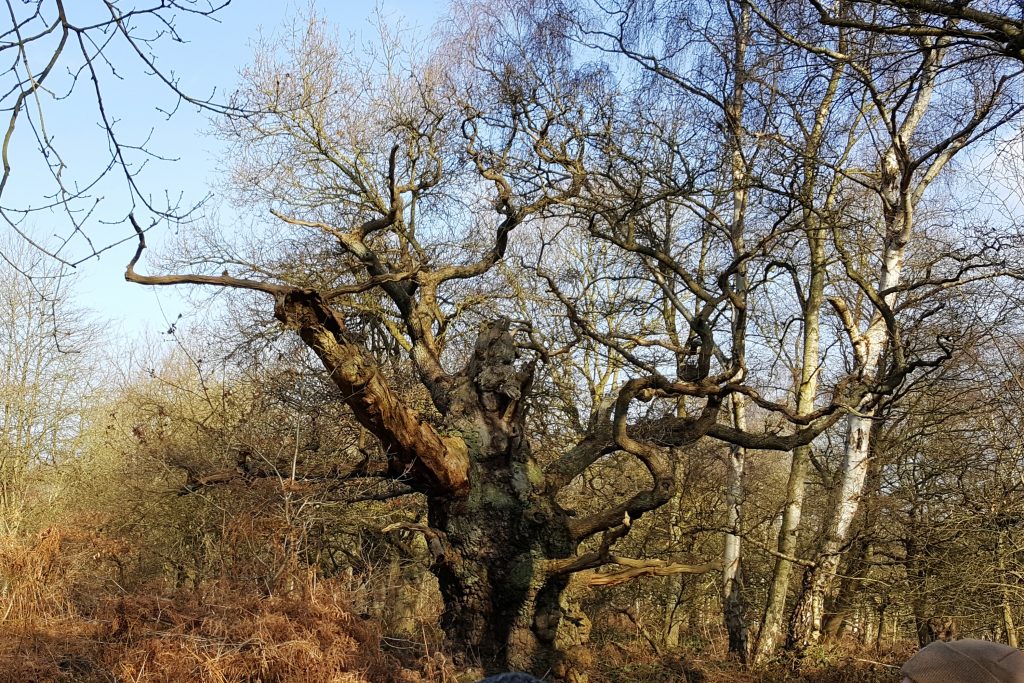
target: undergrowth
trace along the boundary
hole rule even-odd
[[[167,591],[157,587],[125,593],[109,580],[111,549],[98,537],[69,534],[51,528],[29,545],[5,544],[0,552],[0,683],[64,682],[97,683],[111,681],[141,683],[310,683],[419,683],[451,677],[443,660],[425,658],[416,669],[407,668],[382,649],[378,624],[351,613],[347,593],[331,582],[311,582],[283,596],[267,596],[241,590],[226,583],[214,583],[201,591]]]
[[[799,660],[782,657],[763,669],[749,670],[727,655],[724,642],[708,644],[704,647],[653,655],[644,642],[638,640],[629,645],[605,643],[594,660],[600,663],[591,676],[591,683],[897,683],[903,678],[898,669],[914,650],[909,646],[883,651],[865,650],[847,643],[840,645],[820,648]]]
[[[126,548],[96,533],[48,529],[30,543],[0,542],[0,683],[457,683],[457,672],[445,655],[425,641],[418,656],[400,660],[385,647],[378,622],[353,613],[351,596],[339,583],[308,580],[295,583],[299,588],[277,595],[264,595],[226,580],[211,582],[200,590],[170,590],[158,584],[126,589],[117,579],[125,573]],[[900,680],[898,667],[910,650],[864,653],[848,648],[823,649],[798,662],[781,660],[763,671],[750,672],[725,656],[720,646],[653,656],[641,641],[625,645],[606,642],[599,646],[590,683],[893,683]]]

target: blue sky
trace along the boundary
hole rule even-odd
[[[291,18],[304,13],[311,7],[337,29],[338,36],[371,39],[375,32],[370,20],[378,9],[389,19],[426,34],[448,7],[444,0],[321,0],[311,3],[235,0],[216,15],[219,21],[182,19],[178,26],[188,44],[162,43],[158,51],[162,68],[180,77],[183,89],[198,96],[230,92],[237,80],[237,73],[250,61],[254,42],[262,35],[273,35]],[[127,143],[142,141],[153,131],[149,149],[176,161],[149,161],[139,178],[142,190],[155,196],[180,196],[187,206],[206,197],[217,177],[218,141],[204,133],[211,126],[208,116],[183,105],[169,121],[159,110],[173,106],[174,102],[154,79],[137,70],[122,69],[120,79],[108,79],[105,92],[106,108],[119,116],[118,129]],[[124,282],[123,270],[136,245],[130,241],[78,266],[77,299],[109,324],[108,329],[129,339],[142,337],[147,331],[161,333],[182,314],[188,319],[196,310],[179,288],[148,288]],[[54,102],[46,112],[48,128],[54,131],[71,170],[87,166],[90,159],[101,157],[105,143],[94,116],[80,111],[89,104],[84,92],[80,101]],[[37,206],[45,202],[39,175],[45,171],[38,150],[33,148],[25,126],[17,130],[23,137],[14,149],[15,175],[4,196],[4,203]],[[121,191],[113,183],[94,192],[112,211],[105,215],[101,207],[88,231],[98,247],[130,234],[125,224],[102,225],[99,221],[124,215],[125,200],[114,196]],[[39,236],[67,233],[66,216],[42,212],[32,216],[26,226]],[[167,244],[167,235],[153,234],[148,240],[155,251]],[[144,257],[139,272],[150,272]],[[71,246],[86,254],[84,243]],[[231,220],[230,214],[220,211],[221,220]]]

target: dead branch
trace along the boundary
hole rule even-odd
[[[668,576],[682,574],[703,574],[723,569],[722,559],[699,564],[685,564],[656,559],[648,560],[642,560],[617,556],[611,556],[611,562],[628,568],[609,572],[588,571],[580,573],[579,579],[584,585],[597,586],[612,586],[619,585],[640,577],[649,576]]]

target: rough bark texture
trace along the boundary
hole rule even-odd
[[[429,502],[430,527],[443,536],[443,551],[437,555],[432,569],[438,578],[445,606],[442,625],[454,650],[478,657],[489,671],[513,669],[541,672],[553,670],[565,681],[585,681],[578,668],[585,663],[585,644],[589,625],[564,594],[570,577],[548,575],[548,560],[572,556],[577,546],[568,530],[567,515],[544,492],[544,475],[532,458],[523,430],[524,412],[519,405],[532,377],[529,369],[516,368],[517,353],[505,320],[483,327],[472,358],[454,390],[445,428],[465,443],[471,464],[469,493],[464,497],[432,496]]]
[[[367,356],[358,345],[348,339],[344,323],[315,291],[295,290],[278,297],[274,315],[288,327],[295,329],[301,338],[319,357],[359,422],[378,438],[388,457],[389,473],[397,477],[405,477],[415,487],[429,494],[443,492],[449,495],[465,495],[469,487],[469,459],[465,444],[457,439],[445,438],[401,402],[387,384],[373,359]]]

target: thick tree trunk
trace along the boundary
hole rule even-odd
[[[559,680],[584,683],[589,623],[566,595],[570,575],[550,575],[548,561],[573,556],[578,544],[569,531],[567,516],[544,489],[545,477],[531,456],[523,427],[525,412],[519,409],[519,399],[527,392],[530,376],[514,366],[516,351],[505,323],[499,322],[481,330],[474,356],[453,393],[445,431],[456,434],[467,444],[470,466],[468,495],[463,497],[437,496],[429,499],[429,529],[436,537],[433,571],[438,578],[445,609],[441,620],[450,648],[469,663],[480,663],[488,671],[520,670],[538,673],[553,672]]]
[[[525,518],[522,509],[507,505],[503,492],[493,491],[489,494],[456,510],[445,504],[431,506],[431,525],[446,530],[447,544],[444,555],[434,564],[445,606],[441,624],[448,638],[448,647],[469,663],[479,663],[488,671],[521,670],[539,673],[554,671],[565,681],[585,681],[580,670],[586,666],[586,643],[590,624],[566,596],[568,577],[549,578],[544,571],[544,557],[553,553],[551,534],[530,533],[535,523]]]
[[[517,364],[518,354],[506,320],[501,319],[482,325],[469,364],[446,383],[442,426],[434,428],[399,400],[374,363],[349,337],[343,321],[316,292],[290,291],[279,296],[275,313],[319,356],[361,424],[378,438],[387,456],[389,473],[428,496],[429,526],[417,528],[424,534],[433,557],[432,571],[438,579],[445,608],[442,623],[451,650],[468,664],[481,664],[488,670],[553,671],[560,680],[583,683],[589,625],[564,594],[571,575],[550,573],[550,561],[574,556],[579,541],[569,531],[568,518],[547,489],[544,474],[531,457],[524,427],[526,412],[522,399],[528,395],[533,366]]]
[[[568,584],[568,577],[547,577],[545,560],[569,555],[574,547],[563,525],[551,520],[540,505],[534,505],[519,496],[513,480],[522,474],[499,466],[474,468],[473,476],[477,478],[470,496],[460,501],[436,500],[430,503],[430,527],[445,534],[443,551],[436,559],[433,570],[438,579],[445,607],[441,623],[449,639],[448,647],[468,659],[477,658],[489,672],[510,669],[540,672],[565,668],[572,653],[560,652],[583,644],[586,630],[584,620],[573,614],[574,624],[561,623],[571,609],[563,596]],[[575,644],[569,633],[573,627],[581,627]]]

